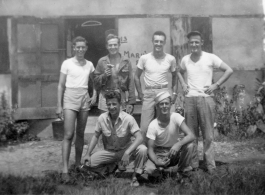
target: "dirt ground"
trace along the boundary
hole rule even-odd
[[[61,141],[56,141],[52,139],[45,139],[45,140],[23,143],[14,145],[10,145],[5,147],[0,147],[0,172],[8,174],[29,175],[37,175],[44,174],[50,171],[60,171],[62,167],[61,152]],[[229,141],[215,142],[216,148],[216,161],[220,161],[225,163],[229,163],[237,161],[249,161],[253,166],[258,165],[265,164],[265,138],[256,138],[254,139],[241,142]],[[72,148],[70,160],[70,164],[74,163],[74,145]],[[199,142],[199,147],[200,155],[202,158],[202,142]],[[84,146],[84,154],[86,151],[88,146]]]

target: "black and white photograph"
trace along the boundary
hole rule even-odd
[[[265,194],[265,0],[88,0],[0,0],[0,194],[7,195],[11,194],[24,195],[34,194],[101,195],[193,195],[231,194],[254,195]]]

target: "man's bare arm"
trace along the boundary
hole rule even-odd
[[[226,63],[222,62],[219,68],[221,70],[224,72],[220,79],[215,83],[213,84],[207,89],[205,91],[206,94],[211,94],[214,90],[218,89],[219,86],[229,79],[229,78],[233,73],[233,71]]]
[[[57,99],[57,107],[56,114],[59,115],[57,116],[61,118],[62,116],[63,109],[62,108],[63,104],[62,100],[63,102],[63,96],[65,88],[66,79],[67,75],[63,73],[60,73],[59,83],[58,84]]]
[[[227,63],[222,62],[219,68],[219,69],[223,71],[224,73],[222,76],[216,83],[220,85],[222,84],[229,79],[229,78],[233,73],[233,71],[231,67],[226,64]]]
[[[91,156],[91,154],[95,147],[98,141],[98,139],[101,134],[102,133],[96,132],[95,133],[92,138],[86,154],[86,155]]]
[[[141,101],[143,98],[143,94],[141,86],[140,78],[143,71],[142,69],[137,68],[136,72],[135,73],[134,80],[136,89],[138,93],[138,97]]]
[[[123,155],[121,160],[122,162],[122,164],[123,166],[127,166],[129,163],[130,156],[133,151],[143,142],[143,138],[141,133],[142,132],[138,131],[134,133],[135,139],[128,149],[125,151]]]
[[[183,139],[174,144],[170,150],[169,155],[169,157],[171,157],[177,154],[177,153],[181,148],[184,145],[192,142],[195,138],[194,134],[192,132],[189,128],[184,121],[183,121],[180,127],[180,129],[184,132],[185,136]]]

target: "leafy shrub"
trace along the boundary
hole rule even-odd
[[[229,137],[237,139],[240,139],[248,137],[254,133],[258,128],[262,129],[261,128],[265,121],[263,108],[265,104],[265,91],[264,86],[260,86],[251,102],[246,103],[245,98],[245,85],[235,85],[233,89],[233,93],[232,98],[229,98],[225,86],[215,91],[216,113],[216,127],[220,133]]]
[[[2,93],[1,93],[0,112],[0,142],[4,142],[8,140],[17,140],[23,137],[23,135],[25,135],[29,127],[29,123],[27,122],[15,122],[12,117],[12,111],[9,107],[5,96],[5,92],[4,92]]]

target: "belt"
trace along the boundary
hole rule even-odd
[[[166,88],[169,86],[167,84],[163,84],[163,85],[149,86],[146,86],[145,89],[159,89]]]
[[[116,152],[125,151],[129,146],[124,147],[126,148],[122,148],[118,147],[120,148],[116,147],[111,147],[107,148],[106,146],[105,150],[112,152]]]
[[[165,147],[157,146],[156,145],[155,150],[169,150],[173,147]]]
[[[105,92],[113,91],[120,92],[120,89],[116,88],[109,88],[102,90]]]

